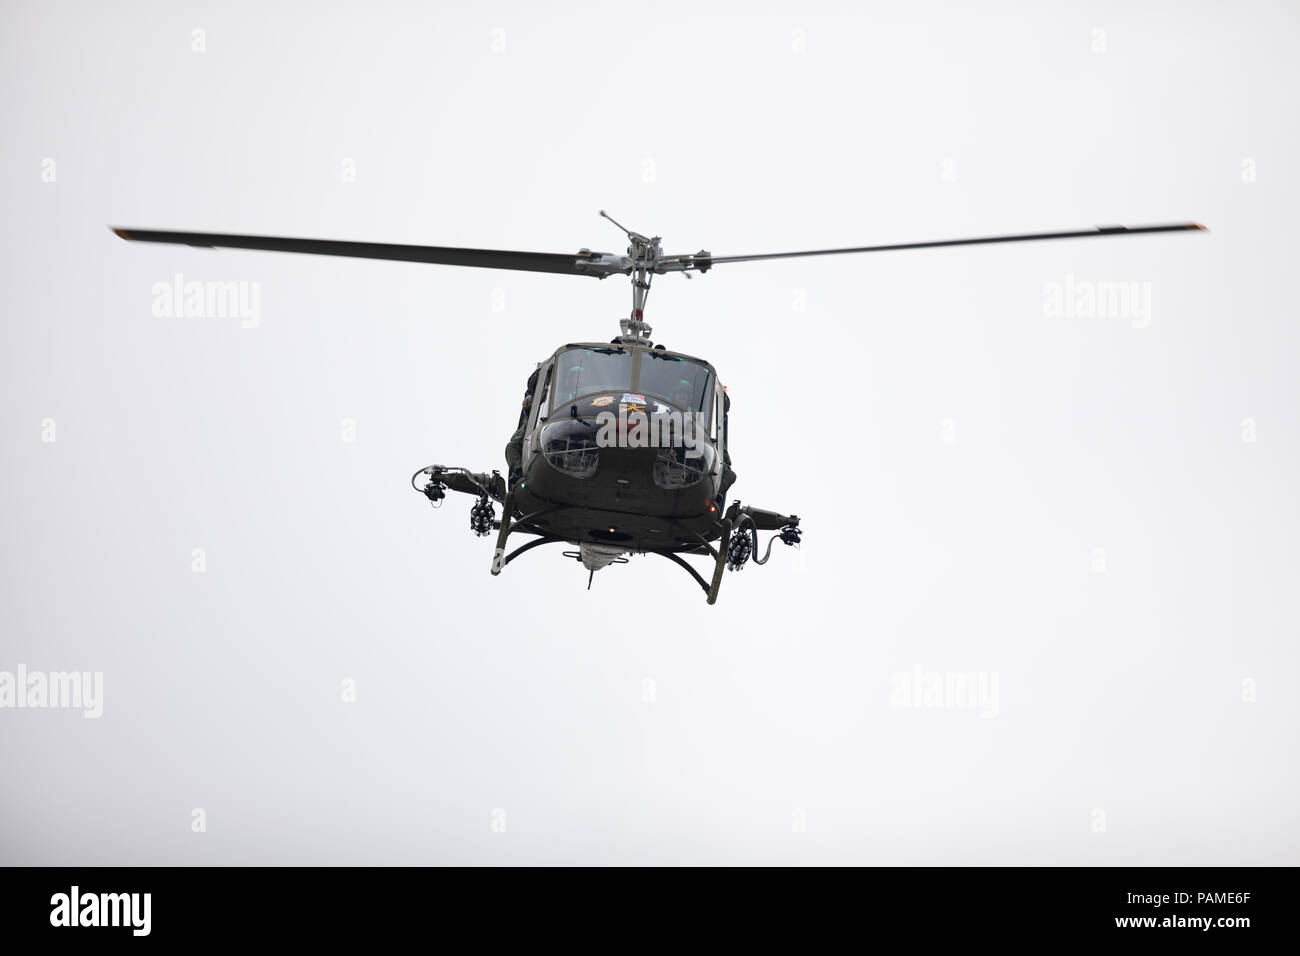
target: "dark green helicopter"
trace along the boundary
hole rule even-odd
[[[580,250],[577,255],[114,228],[121,239],[197,246],[293,252],[588,276],[630,275],[633,305],[612,342],[567,343],[541,362],[528,380],[517,430],[506,447],[507,475],[433,464],[416,472],[410,482],[437,508],[449,489],[476,497],[470,516],[471,531],[482,537],[498,530],[491,572],[494,576],[517,557],[538,546],[560,542],[577,548],[563,553],[589,569],[588,588],[596,570],[626,562],[629,554],[659,554],[687,570],[705,592],[710,605],[716,601],[724,569],[740,570],[752,556],[756,564],[766,564],[775,540],[797,546],[801,540],[800,518],[726,501],[734,478],[728,441],[729,400],[713,366],[705,360],[652,343],[643,310],[655,274],[706,272],[716,264],[851,253],[1205,229],[1196,222],[1136,227],[1111,226],[1085,230],[721,257],[703,250],[688,255],[663,255],[660,238],[629,231],[602,211],[630,240],[625,255]],[[703,556],[713,563],[708,581],[684,557]],[[506,545],[512,533],[533,538],[507,554]],[[775,531],[760,558],[758,532]],[[503,507],[498,521],[493,501]]]

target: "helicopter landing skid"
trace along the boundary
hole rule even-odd
[[[505,549],[506,541],[510,533],[512,510],[514,502],[514,493],[513,489],[507,493],[503,506],[503,513],[500,523],[499,532],[494,551],[491,569],[491,574],[495,576],[499,575],[504,566],[506,553]]]
[[[712,578],[711,586],[708,590],[707,604],[712,605],[716,603],[724,571],[727,564],[728,547],[733,523],[728,519],[724,519],[721,523],[722,532],[718,542],[714,572]]]

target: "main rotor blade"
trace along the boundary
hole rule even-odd
[[[314,254],[550,273],[579,275],[586,274],[577,268],[578,261],[591,253],[558,254],[427,246],[205,233],[176,232],[110,227],[121,238],[132,241],[180,244],[198,247],[217,247]]]
[[[1116,225],[1076,231],[1020,234],[960,239],[791,252],[733,256],[679,257],[685,259],[695,258],[698,267],[708,268],[717,263],[754,261],[788,258],[940,247],[1104,236],[1170,232],[1189,230],[1207,230],[1199,223],[1188,222],[1173,224],[1127,227]]]

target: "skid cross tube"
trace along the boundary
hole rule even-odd
[[[557,537],[552,536],[548,537],[542,537],[530,542],[526,543],[504,558],[502,565],[507,565],[516,558],[528,551],[539,546],[552,543],[565,543],[565,539]]]
[[[694,567],[674,553],[666,552],[656,552],[685,569],[701,587],[707,596],[709,592],[709,585]]]

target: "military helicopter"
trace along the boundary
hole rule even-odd
[[[563,552],[589,570],[588,590],[597,570],[627,562],[630,554],[659,554],[685,569],[715,604],[725,569],[741,570],[750,559],[765,565],[776,540],[795,547],[801,542],[800,518],[726,500],[734,479],[728,439],[729,398],[711,362],[654,343],[643,313],[654,275],[706,273],[718,264],[937,247],[1204,230],[1198,222],[1090,229],[748,255],[716,256],[707,251],[665,256],[659,236],[649,237],[625,228],[602,210],[599,214],[620,229],[630,242],[624,255],[580,249],[575,255],[239,235],[112,228],[121,239],[195,246],[306,253],[587,276],[602,279],[619,273],[631,277],[632,307],[612,341],[566,343],[541,362],[528,380],[517,430],[506,447],[507,474],[432,464],[411,477],[412,486],[438,508],[450,490],[473,496],[469,527],[479,537],[498,531],[490,573],[496,575],[522,554],[545,544],[568,544],[577,549]],[[708,581],[685,557],[706,557],[713,564]],[[521,533],[533,538],[507,554],[507,539]],[[775,531],[760,558],[759,531]],[[493,502],[503,506],[498,520]]]

